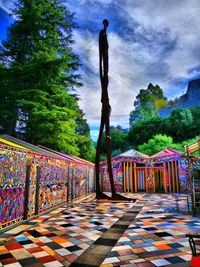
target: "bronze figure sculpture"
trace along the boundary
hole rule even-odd
[[[100,79],[102,92],[101,99],[102,105],[101,118],[99,134],[96,150],[95,166],[96,172],[95,171],[96,177],[96,199],[104,199],[127,200],[131,200],[116,193],[114,182],[112,169],[111,154],[111,148],[110,125],[110,119],[111,107],[109,103],[108,90],[108,86],[109,82],[108,75],[109,64],[108,49],[109,48],[108,44],[106,31],[109,24],[108,20],[104,19],[103,22],[104,28],[100,31],[99,36],[99,59]],[[100,151],[100,147],[102,139],[104,127],[105,125],[106,135],[107,157],[107,161],[109,177],[110,181],[112,196],[111,198],[101,192],[100,187],[99,171]]]
[[[97,143],[96,154],[95,164],[96,170],[96,198],[103,198],[107,196],[103,195],[100,190],[99,171],[100,149],[104,127],[105,125],[106,133],[107,156],[108,169],[111,186],[112,194],[113,197],[116,193],[115,190],[112,170],[111,159],[111,152],[110,129],[110,118],[111,108],[109,103],[108,92],[108,82],[109,84],[108,75],[108,44],[106,30],[108,26],[109,25],[108,20],[103,20],[103,24],[104,26],[103,30],[100,31],[99,36],[99,60],[100,78],[102,91],[101,100],[102,104],[101,119],[100,126],[99,135]]]

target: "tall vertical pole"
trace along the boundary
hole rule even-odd
[[[40,183],[40,168],[41,167],[37,166],[36,177],[36,187],[35,202],[35,215],[38,215],[39,211],[39,199]]]
[[[67,167],[68,165],[67,173],[66,184],[65,184],[67,188],[66,189],[66,196],[67,194],[66,201],[68,204],[69,200],[69,185],[70,187],[69,182],[70,178],[69,180],[70,174],[70,163],[68,163]]]
[[[172,178],[172,181],[173,193],[175,193],[175,181],[174,172],[173,159],[171,162]]]
[[[136,163],[134,160],[134,180],[135,192],[139,191],[138,190],[138,186],[137,181],[138,180],[136,167]]]
[[[123,174],[124,180],[124,192],[126,192],[126,164],[127,163],[123,162],[123,172],[124,176]]]
[[[171,177],[170,166],[170,162],[167,163],[168,171],[168,177],[169,181],[168,179],[169,183],[169,191],[171,195],[172,192],[172,188],[171,181]]]
[[[29,198],[29,194],[30,178],[30,171],[31,167],[32,166],[28,165],[26,167],[26,176],[25,189],[24,204],[24,213],[23,218],[25,221],[28,217],[28,210]]]
[[[133,192],[133,181],[132,168],[132,161],[130,161],[130,184],[131,192]]]
[[[192,166],[192,162],[190,157],[189,148],[190,147],[186,146],[186,150],[188,165],[188,174],[189,178],[188,176],[189,181],[190,191],[192,203],[192,211],[194,217],[196,215],[196,211],[194,197],[193,187],[192,174],[191,170]]]

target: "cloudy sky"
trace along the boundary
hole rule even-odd
[[[75,20],[79,27],[74,32],[74,37],[76,44],[74,48],[75,52],[79,55],[82,65],[80,69],[84,86],[77,91],[80,96],[80,105],[84,112],[90,126],[92,135],[94,139],[97,135],[100,119],[101,108],[100,99],[101,90],[99,78],[98,61],[98,36],[99,32],[102,28],[102,19],[107,18],[110,23],[108,30],[109,52],[110,67],[109,70],[109,95],[112,108],[111,124],[115,126],[119,124],[124,128],[128,128],[129,114],[133,108],[133,102],[140,89],[145,89],[151,81],[151,83],[160,85],[163,89],[166,96],[170,99],[181,95],[186,91],[188,80],[200,77],[200,0],[89,0],[67,0],[66,3],[70,10],[75,13]],[[0,0],[1,5],[8,9],[12,6],[12,1]]]

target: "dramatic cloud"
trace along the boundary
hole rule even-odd
[[[110,60],[110,79],[109,88],[110,100],[112,107],[111,123],[114,125],[120,124],[125,127],[128,125],[129,112],[133,109],[134,98],[138,93],[140,88],[144,88],[151,82],[160,85],[164,90],[167,97],[170,98],[180,95],[185,91],[189,80],[200,76],[199,57],[200,59],[200,43],[198,40],[200,33],[199,0],[175,0],[162,0],[158,1],[152,0],[126,0],[106,1],[72,0],[67,2],[71,9],[76,12],[77,23],[81,26],[75,35],[77,51],[83,61],[82,74],[84,86],[79,92],[81,96],[80,104],[86,113],[89,123],[94,126],[98,124],[100,112],[100,86],[98,74],[98,32],[101,28],[102,19],[108,18],[110,22],[108,33]]]

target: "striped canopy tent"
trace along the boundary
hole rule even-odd
[[[123,184],[124,192],[130,192],[147,191],[147,186],[148,188],[147,181],[147,165],[149,157],[149,156],[139,151],[132,149],[129,150],[119,155],[121,159],[122,164],[123,168]]]
[[[121,191],[127,192],[131,192],[146,191],[147,189],[147,166],[149,163],[149,156],[141,152],[137,151],[133,149],[127,151],[116,156],[112,158],[112,162],[114,178],[115,186],[116,190]],[[108,191],[110,190],[109,183],[109,178],[107,166],[107,162],[103,160],[100,164],[100,172],[103,190]]]
[[[166,148],[152,156],[149,156],[139,151],[131,149],[112,158],[112,162],[114,178],[115,183],[117,190],[125,192],[137,192],[144,191],[149,192],[166,193],[170,193],[187,192],[187,164],[186,160],[183,156],[183,152],[175,149],[170,148]],[[109,191],[107,165],[105,161],[101,162],[100,169],[102,180],[102,188]]]
[[[157,158],[170,157],[178,155],[180,156],[183,152],[170,148],[167,148],[157,153],[150,157],[153,158]]]
[[[183,160],[182,159],[181,156],[183,152],[170,148],[166,148],[150,157],[151,159],[152,173],[154,181],[153,182],[154,187],[153,191],[156,192],[163,192],[167,193],[178,192],[180,191],[179,178],[179,161]]]

